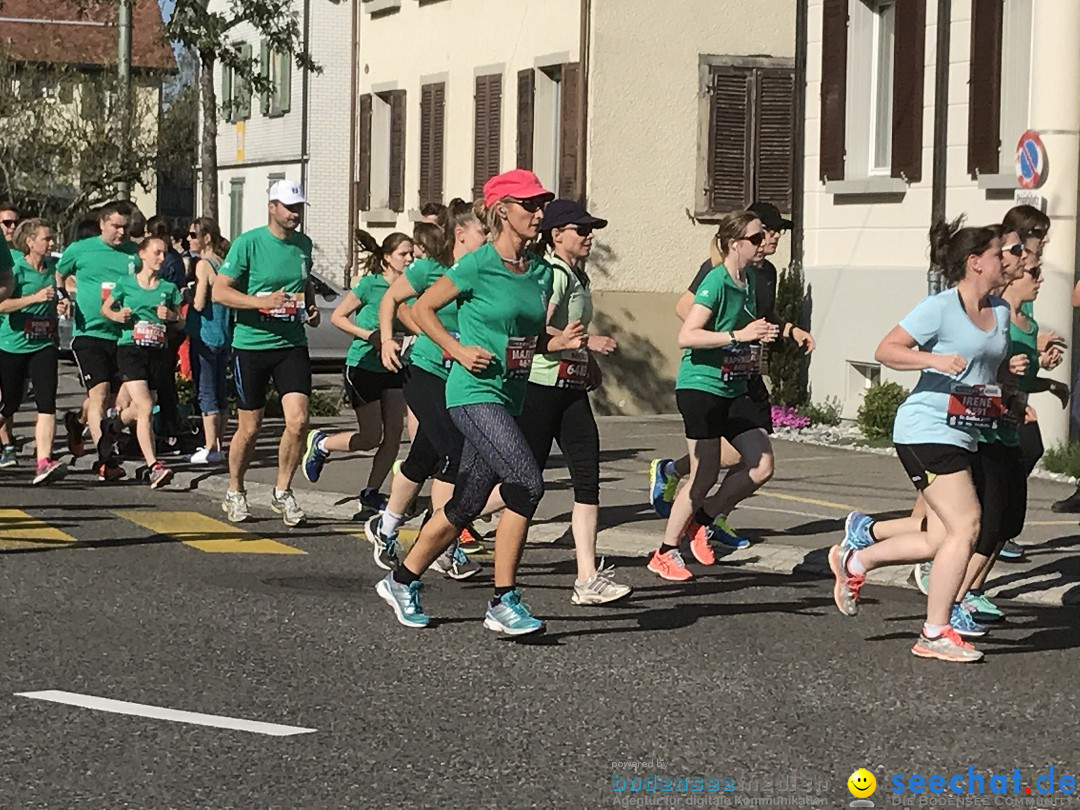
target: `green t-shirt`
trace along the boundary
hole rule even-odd
[[[1039,329],[1037,321],[1028,314],[1029,328],[1026,332],[1014,323],[1010,322],[1008,359],[1021,353],[1028,357],[1028,370],[1018,379],[1017,388],[1024,397],[1031,392],[1039,370],[1039,362],[1040,358],[1037,346]],[[984,429],[980,431],[979,442],[990,443],[998,442],[1013,447],[1019,446],[1020,442],[1017,423],[1007,420],[1000,423],[998,429]],[[1024,302],[1020,308],[1023,313],[1023,305],[1031,302]]]
[[[389,287],[389,283],[382,274],[362,276],[352,289],[352,292],[362,304],[353,317],[356,325],[366,330],[378,330],[378,312],[381,301]],[[346,364],[370,371],[389,373],[381,361],[381,356],[369,340],[354,338],[346,356]],[[403,330],[402,324],[395,318],[393,322],[394,333],[400,337]]]
[[[286,239],[280,239],[272,234],[266,226],[242,233],[233,243],[218,273],[236,280],[235,289],[247,295],[268,295],[281,289],[289,294],[289,300],[279,310],[263,310],[237,309],[233,340],[233,348],[248,350],[267,350],[307,346],[305,290],[312,264],[312,240],[303,233],[295,232]]]
[[[11,353],[26,354],[56,344],[58,331],[58,318],[56,308],[56,297],[52,301],[32,305],[0,317],[0,350]],[[45,288],[55,286],[55,272],[48,264],[41,273],[33,268],[21,254],[16,257],[12,272],[13,278],[12,299],[28,297]]]
[[[492,403],[504,405],[512,415],[520,414],[538,337],[545,328],[547,304],[551,294],[552,268],[544,259],[533,258],[524,273],[514,273],[506,267],[493,246],[489,243],[459,260],[446,274],[458,290],[458,322],[459,340],[465,346],[479,346],[491,352],[493,359],[483,372],[474,374],[455,362],[449,373],[446,388],[446,406],[451,407],[471,404]]]
[[[64,250],[56,269],[62,278],[75,275],[77,284],[74,305],[73,337],[84,336],[117,341],[120,335],[120,326],[101,315],[101,306],[117,283],[123,278],[133,275],[141,268],[141,261],[137,254],[137,246],[131,242],[125,242],[119,247],[113,247],[98,237],[90,237],[73,243]]]
[[[420,334],[413,345],[410,355],[410,362],[425,371],[446,380],[454,361],[444,353],[442,349],[424,334]],[[422,295],[425,291],[447,272],[447,268],[430,257],[414,261],[403,273],[418,296]],[[458,323],[458,301],[455,299],[439,310],[437,314],[441,323],[455,338],[459,338]]]
[[[123,325],[118,345],[123,346],[136,346],[150,348],[164,348],[166,341],[167,325],[157,314],[157,306],[164,305],[171,308],[178,307],[181,301],[179,290],[172,282],[159,278],[153,288],[142,287],[136,275],[122,278],[111,292],[117,310],[127,307],[132,310],[132,317]]]
[[[1034,306],[1034,300],[1021,302],[1020,308],[1020,312],[1029,318],[1033,318]]]
[[[549,254],[547,258],[553,269],[552,295],[550,303],[555,305],[548,325],[563,330],[571,322],[578,320],[587,328],[591,321],[593,313],[591,294],[586,281],[554,254]],[[589,357],[587,348],[551,354],[538,354],[533,361],[529,381],[536,384],[583,391],[586,387]]]
[[[734,398],[746,394],[748,378],[759,373],[760,345],[738,344],[730,347],[703,349],[684,349],[676,381],[676,390],[693,389],[727,398]],[[710,331],[721,333],[741,329],[756,319],[755,278],[753,268],[747,268],[747,285],[741,288],[731,276],[726,267],[721,264],[714,268],[703,280],[694,298],[694,303],[708,307],[711,314],[704,327]]]

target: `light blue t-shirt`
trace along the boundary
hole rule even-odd
[[[956,289],[952,288],[923,300],[900,322],[900,326],[912,336],[922,350],[941,355],[957,354],[967,359],[968,365],[959,376],[949,376],[934,370],[923,370],[915,388],[898,410],[894,426],[893,441],[897,444],[950,444],[972,451],[977,448],[979,429],[953,426],[947,420],[950,396],[953,386],[997,385],[999,369],[1008,351],[1010,314],[1008,302],[992,295],[988,300],[994,314],[995,328],[987,333],[976,326],[967,315]]]

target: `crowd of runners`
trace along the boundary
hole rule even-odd
[[[158,457],[175,445],[185,407],[176,393],[176,373],[190,368],[203,441],[188,459],[195,464],[228,464],[229,486],[221,507],[233,523],[250,518],[245,482],[273,383],[283,416],[271,508],[291,527],[307,519],[291,488],[298,469],[314,484],[334,452],[375,451],[359,500],[375,564],[387,572],[375,588],[405,627],[424,627],[431,621],[420,602],[421,579],[430,568],[457,580],[479,572],[477,520],[495,515],[493,591],[483,625],[502,634],[523,635],[545,627],[523,601],[517,575],[531,520],[544,493],[543,470],[556,441],[569,469],[574,497],[571,524],[577,574],[569,596],[575,605],[608,604],[632,592],[597,555],[600,441],[589,393],[603,384],[597,357],[618,351],[616,339],[592,331],[593,307],[587,265],[596,232],[609,224],[574,201],[555,198],[531,171],[516,169],[490,178],[480,199],[427,207],[413,234],[361,235],[367,259],[330,321],[353,339],[345,361],[344,395],[356,414],[356,430],[336,433],[308,429],[312,378],[306,330],[320,323],[312,281],[312,242],[301,230],[306,202],[299,184],[279,180],[269,191],[267,224],[225,241],[216,222],[200,217],[175,234],[163,218],[146,219],[128,203],[107,204],[86,218],[57,259],[53,228],[41,218],[19,221],[12,206],[0,205],[5,240],[0,257],[0,466],[18,465],[12,424],[29,386],[36,406],[34,484],[44,484],[67,472],[54,453],[60,321],[68,318],[86,401],[63,417],[71,457],[94,453],[93,474],[104,483],[123,478],[122,447],[138,447],[150,488],[166,486],[174,473]],[[920,656],[967,663],[982,657],[971,642],[1005,614],[984,592],[993,565],[1023,529],[1027,478],[1044,450],[1029,393],[1049,390],[1067,403],[1068,387],[1037,374],[1061,364],[1065,345],[1058,334],[1040,331],[1033,312],[1051,221],[1039,210],[1020,205],[993,226],[938,222],[930,230],[930,251],[948,287],[917,304],[881,341],[876,360],[895,371],[920,371],[919,382],[897,413],[893,443],[917,496],[909,518],[882,521],[858,512],[848,515],[843,540],[829,551],[837,609],[855,617],[868,571],[884,565],[908,564],[927,599],[927,616],[912,652]],[[776,314],[777,270],[768,260],[791,223],[767,200],[721,219],[703,264],[676,306],[681,360],[674,388],[688,443],[684,457],[651,461],[648,499],[667,525],[646,567],[665,581],[692,580],[683,549],[701,566],[715,565],[718,550],[747,547],[728,518],[775,473],[766,355],[776,341],[791,341],[808,354],[816,348],[812,334]],[[417,537],[406,551],[398,537],[427,481],[432,495]],[[236,423],[229,437],[229,395],[235,396]],[[396,462],[406,429],[409,453]]]

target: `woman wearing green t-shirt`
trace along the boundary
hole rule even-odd
[[[63,474],[65,468],[51,457],[56,425],[56,397],[58,373],[58,315],[68,315],[69,302],[56,295],[54,268],[46,262],[53,246],[53,233],[49,223],[40,219],[31,219],[20,224],[14,234],[13,243],[18,251],[14,254],[13,283],[10,296],[0,303],[0,440],[3,444],[1,466],[15,463],[15,449],[12,444],[11,423],[21,404],[27,381],[33,385],[37,415],[35,431],[37,462],[33,483],[40,484]]]
[[[173,476],[173,471],[167,468],[157,459],[152,419],[157,383],[161,376],[168,329],[183,329],[184,319],[180,312],[181,296],[176,284],[158,277],[166,255],[166,242],[160,237],[147,237],[137,248],[142,267],[136,274],[121,278],[108,294],[101,307],[102,316],[120,325],[121,331],[117,344],[117,365],[122,384],[117,396],[118,413],[110,426],[110,431],[118,437],[122,425],[134,425],[138,442],[149,470],[149,486],[155,489],[166,485]]]
[[[427,522],[403,563],[377,584],[377,591],[393,608],[399,622],[410,627],[425,627],[429,621],[419,605],[419,577],[482,511],[497,484],[506,504],[495,533],[494,598],[486,605],[485,628],[516,636],[541,630],[545,624],[531,614],[516,586],[517,570],[530,521],[543,493],[543,478],[534,455],[514,417],[520,413],[534,353],[579,348],[587,339],[581,323],[570,323],[564,332],[550,336],[545,327],[553,273],[547,262],[530,254],[528,245],[538,236],[545,203],[553,198],[531,171],[517,169],[491,178],[484,186],[485,213],[493,241],[462,258],[412,305],[413,316],[424,333],[455,360],[446,383],[446,406],[465,443],[452,499]],[[440,321],[437,312],[457,300],[459,337],[455,339]]]
[[[367,484],[357,498],[361,509],[383,510],[387,499],[379,491],[391,469],[399,448],[405,416],[405,402],[402,393],[403,374],[386,370],[381,362],[378,314],[380,303],[389,286],[412,264],[414,246],[410,237],[402,233],[391,233],[380,246],[371,239],[369,256],[360,278],[335,309],[330,323],[354,338],[346,357],[345,390],[356,415],[358,430],[327,434],[318,430],[309,431],[303,466],[305,476],[312,484],[318,481],[327,458],[332,451],[356,452],[376,448]],[[403,326],[396,324],[393,331],[400,332]]]
[[[393,479],[386,509],[371,518],[365,526],[366,537],[373,545],[376,564],[390,571],[399,564],[397,534],[409,504],[416,498],[426,480],[432,477],[431,494],[432,511],[442,509],[450,499],[458,473],[464,439],[446,410],[446,382],[453,360],[426,335],[420,334],[413,345],[409,364],[403,368],[401,346],[393,339],[382,342],[382,362],[388,370],[405,372],[404,394],[409,407],[417,416],[419,424],[407,457]],[[400,313],[405,302],[423,293],[461,258],[485,245],[486,235],[473,204],[458,198],[451,201],[439,216],[440,233],[446,234],[442,243],[429,258],[417,260],[390,287],[383,297],[379,312],[380,330],[390,331],[395,313]],[[456,542],[434,564],[441,572],[455,579],[465,579],[479,572],[479,565],[469,559]],[[444,328],[454,336],[458,329],[458,306],[456,300],[438,311],[437,315]]]
[[[760,373],[760,344],[774,342],[780,329],[757,315],[752,273],[747,269],[760,260],[765,234],[763,224],[753,212],[741,211],[728,214],[719,224],[717,238],[722,260],[703,280],[695,296],[694,303],[679,332],[679,346],[684,350],[676,381],[676,401],[684,422],[690,461],[690,483],[681,490],[672,505],[662,544],[648,562],[649,570],[668,580],[683,581],[693,578],[677,549],[684,534],[690,537],[692,544],[706,542],[712,515],[727,513],[772,478],[773,454],[768,434],[750,413],[755,409],[742,407],[748,397],[747,381]],[[715,495],[708,497],[720,473],[720,439],[726,438],[741,456],[742,464],[728,473]]]

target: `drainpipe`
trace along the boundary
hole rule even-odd
[[[309,132],[310,93],[310,81],[308,68],[304,66],[302,77],[302,88],[303,96],[301,134],[301,175],[300,182],[306,196],[310,199],[310,190],[308,188]],[[310,26],[311,13],[310,8],[310,0],[304,0],[303,46],[305,53],[310,60],[311,57]]]
[[[793,228],[791,238],[791,268],[802,268],[804,241],[803,237],[805,172],[806,88],[808,37],[808,0],[798,0],[796,10],[795,49],[795,91],[793,115],[794,119],[794,149],[792,191],[792,209]]]
[[[354,235],[357,225],[356,185],[357,117],[358,64],[360,53],[358,36],[360,8],[357,0],[352,1],[352,29],[350,47],[351,60],[350,71],[350,133],[348,191],[348,228],[346,236],[347,258],[342,285],[347,286],[352,274],[355,258],[355,242]]]
[[[577,197],[583,202],[587,199],[587,160],[588,134],[587,130],[588,100],[590,81],[591,14],[592,6],[591,0],[581,0],[581,12],[579,41],[580,55],[580,82],[577,115],[578,137],[576,160],[577,165],[578,189]]]
[[[948,142],[948,104],[951,19],[951,0],[938,0],[935,81],[932,187],[932,202],[931,223],[944,220],[946,216],[947,154]],[[939,269],[932,264],[927,273],[928,294],[940,292],[943,288],[943,277]]]

